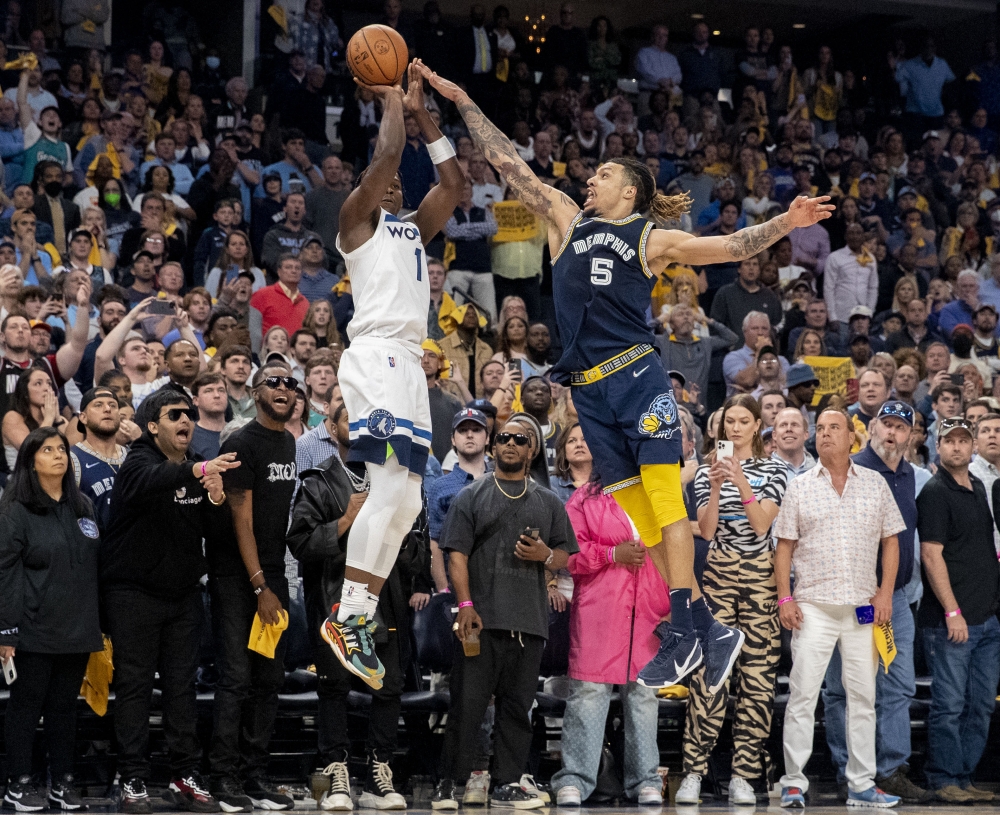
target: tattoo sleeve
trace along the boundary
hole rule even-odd
[[[473,139],[483,152],[486,158],[514,191],[519,199],[532,211],[541,216],[548,216],[552,206],[546,192],[546,186],[537,179],[517,153],[508,137],[488,119],[474,102],[467,98],[458,102],[458,109],[466,124]]]
[[[787,213],[778,216],[762,224],[742,229],[735,233],[725,241],[725,249],[734,260],[742,260],[757,254],[791,232],[793,227],[790,225]]]

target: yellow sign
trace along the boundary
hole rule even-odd
[[[873,632],[876,648],[878,652],[886,674],[890,665],[895,658],[897,651],[894,640],[894,634],[891,621],[879,625],[875,625]]]
[[[802,361],[811,366],[820,384],[816,389],[812,403],[813,406],[817,406],[824,395],[831,394],[847,395],[847,382],[855,376],[854,368],[850,358],[805,356]]]
[[[493,239],[494,243],[516,242],[527,241],[537,237],[539,229],[536,217],[519,201],[505,201],[494,204],[493,213],[498,225],[498,231]]]

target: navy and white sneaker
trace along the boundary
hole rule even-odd
[[[780,807],[785,808],[792,808],[805,809],[805,798],[802,789],[797,787],[784,787],[781,791]]]
[[[728,627],[715,621],[702,642],[705,667],[704,677],[709,694],[715,694],[725,686],[745,640],[745,635],[737,629]]]
[[[684,634],[661,623],[656,632],[661,639],[659,650],[652,660],[638,673],[637,682],[641,685],[653,688],[662,688],[679,684],[683,678],[687,676],[700,666],[703,660],[702,647],[695,631]]]
[[[888,794],[884,792],[875,785],[862,792],[855,792],[849,789],[847,807],[880,808],[891,808],[897,806],[900,802],[901,798],[897,796]]]

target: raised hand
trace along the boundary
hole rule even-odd
[[[373,94],[381,98],[385,98],[393,93],[398,93],[402,99],[403,93],[401,81],[392,86],[386,85],[372,85],[365,82],[354,76],[354,80],[357,85],[367,90]]]
[[[436,91],[449,100],[455,102],[465,93],[458,85],[442,77],[425,65],[419,60],[415,60],[414,63],[421,74]]]
[[[832,216],[835,210],[835,205],[825,203],[831,200],[829,196],[820,196],[816,198],[808,198],[804,196],[794,198],[789,207],[787,213],[790,224],[793,228],[805,227],[810,226]]]
[[[426,110],[424,105],[423,86],[423,76],[420,72],[417,64],[421,61],[414,59],[407,68],[407,89],[404,95],[403,100],[404,109],[412,114],[416,114]]]

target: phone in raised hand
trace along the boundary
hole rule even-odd
[[[716,447],[717,459],[725,458],[727,457],[732,458],[734,455],[734,445],[732,441],[726,440],[718,440]]]
[[[12,685],[17,680],[17,673],[15,668],[13,655],[9,659],[0,661],[5,679],[8,686]]]

